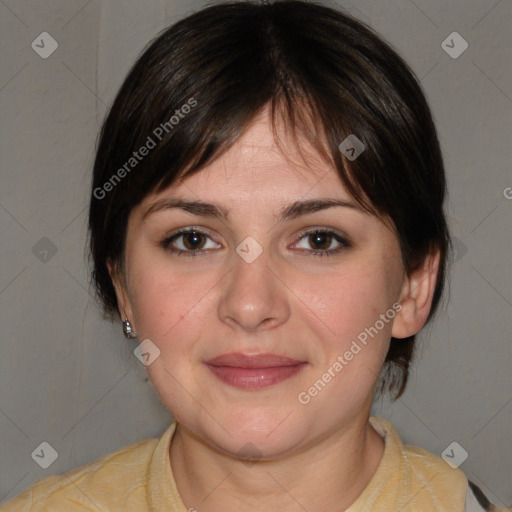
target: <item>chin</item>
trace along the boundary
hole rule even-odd
[[[199,425],[199,429],[193,431],[205,441],[219,450],[231,456],[244,459],[265,460],[277,459],[296,448],[300,441],[304,439],[306,433],[297,431],[297,419],[291,410],[281,409],[262,410],[258,407],[251,410],[238,411],[230,415],[225,415],[221,425],[209,419],[207,425]],[[300,423],[304,428],[304,423]]]
[[[222,436],[222,439],[213,438],[204,440],[213,447],[232,457],[249,461],[254,461],[277,460],[285,456],[297,448],[297,441],[288,435],[272,435],[267,437],[258,435],[241,434],[230,437]]]

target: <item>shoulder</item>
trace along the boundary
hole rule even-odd
[[[432,487],[438,492],[442,489],[464,489],[464,507],[463,512],[512,512],[511,508],[503,509],[499,509],[492,504],[481,489],[473,482],[469,481],[466,476],[461,470],[453,468],[440,457],[418,447],[404,446],[404,452],[414,468],[415,477],[419,478],[424,481],[427,476],[431,482],[436,484]]]
[[[62,475],[49,476],[38,481],[23,493],[8,502],[0,508],[1,512],[28,512],[71,511],[75,512],[105,510],[110,510],[110,507],[124,505],[130,498],[130,507],[136,506],[140,508],[123,507],[124,511],[135,510],[145,510],[139,504],[147,503],[147,488],[148,470],[152,455],[158,443],[158,438],[143,440],[101,457],[93,462]]]
[[[416,480],[426,483],[427,481],[432,483],[432,488],[446,488],[467,489],[468,481],[463,471],[457,468],[450,466],[443,458],[417,446],[403,445],[402,452],[410,472],[410,478]]]
[[[468,480],[464,472],[457,468],[451,466],[441,457],[416,446],[403,445],[402,454],[407,471],[408,485],[418,490],[423,500],[433,506],[437,506],[441,510],[453,510],[463,511],[468,485]],[[438,506],[442,503],[444,508]]]
[[[499,509],[493,506],[480,489],[474,483],[469,481],[464,472],[446,461],[441,457],[419,447],[408,445],[403,445],[398,434],[392,425],[382,418],[372,417],[370,421],[372,425],[386,440],[387,460],[389,467],[398,476],[400,492],[406,496],[405,510],[415,510],[421,502],[421,509],[441,511],[480,512],[504,512],[511,509]]]
[[[465,496],[468,481],[465,475],[460,469],[450,466],[443,458],[416,446],[404,445],[392,424],[383,418],[375,417],[370,417],[370,422],[373,427],[385,440],[385,452],[381,463],[382,469],[380,479],[388,484],[389,491],[394,495],[399,509],[406,511],[418,509],[425,510],[435,510],[439,512],[462,512],[464,508]]]

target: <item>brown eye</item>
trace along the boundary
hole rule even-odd
[[[183,239],[183,243],[186,248],[190,250],[201,249],[204,243],[203,234],[196,231],[192,231],[182,234]]]
[[[214,246],[213,248],[219,248],[217,244],[214,243],[208,233],[195,229],[183,229],[161,241],[160,244],[165,250],[181,255],[191,256],[202,255],[209,251],[203,249],[210,249],[213,247],[205,247],[209,239]]]
[[[347,239],[334,231],[323,229],[316,229],[316,230],[305,232],[300,237],[300,242],[306,241],[310,248],[300,247],[301,249],[305,249],[312,256],[328,256],[336,254],[352,246]],[[334,248],[332,248],[333,242],[334,244]]]
[[[309,240],[312,246],[316,250],[325,250],[329,248],[331,244],[332,237],[329,233],[325,232],[314,233],[309,235]]]

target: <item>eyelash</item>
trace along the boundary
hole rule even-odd
[[[333,239],[342,245],[334,250],[313,250],[309,251],[309,256],[318,257],[331,256],[337,254],[351,246],[348,240],[332,230],[318,228],[303,232],[299,235],[299,241],[308,236],[319,234],[325,234],[332,235]],[[210,237],[207,233],[201,230],[193,228],[183,228],[160,242],[160,246],[164,249],[178,256],[184,255],[188,257],[193,257],[202,255],[207,253],[209,251],[196,251],[176,249],[172,248],[170,244],[183,235],[193,233]]]

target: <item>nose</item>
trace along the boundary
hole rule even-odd
[[[230,325],[230,327],[249,332],[255,332],[273,328],[283,323],[288,319],[290,312],[288,300],[290,292],[279,275],[276,265],[272,265],[271,257],[265,249],[254,261],[248,262],[237,253],[233,251],[231,270],[222,281],[221,292],[218,307],[218,314],[221,321]]]

